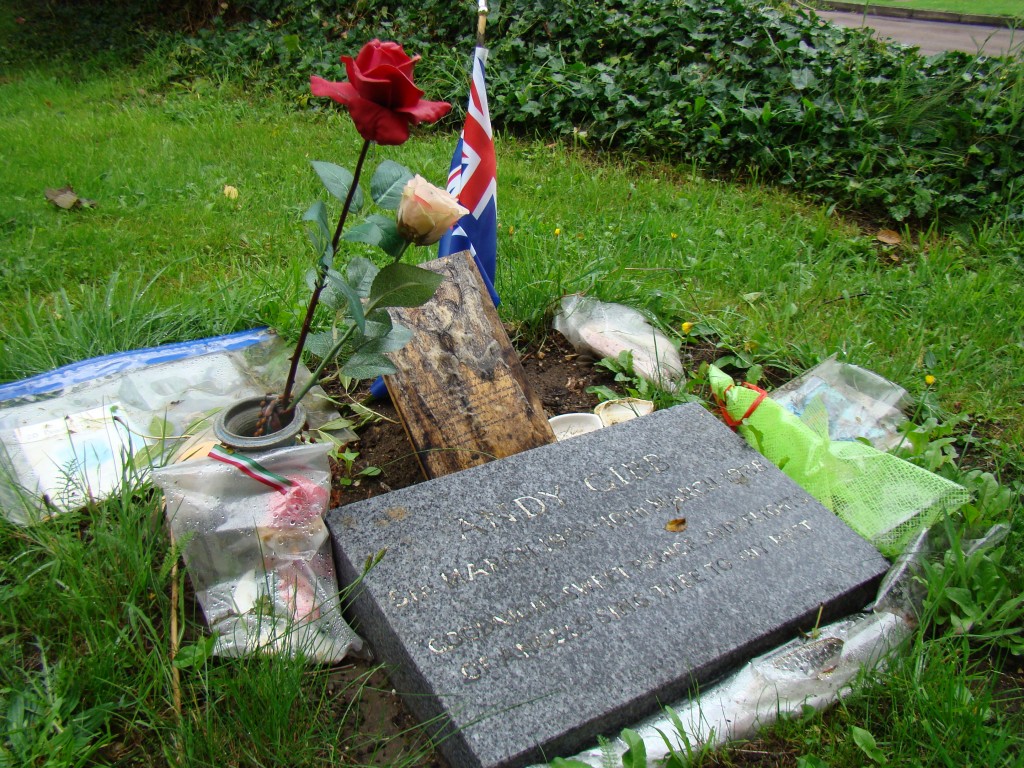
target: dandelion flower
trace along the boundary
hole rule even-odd
[[[671,232],[670,234],[670,238],[673,240],[675,240],[678,238],[678,234],[675,232]]]
[[[930,386],[934,385],[936,381],[936,377],[931,374],[927,374],[924,379],[926,386]]]
[[[554,234],[556,237],[560,236],[561,232],[561,229],[559,228],[555,228],[554,233]]]
[[[688,335],[691,331],[695,323],[687,321],[687,322],[682,323],[681,329],[683,334]]]

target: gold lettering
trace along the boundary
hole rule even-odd
[[[452,587],[459,583],[463,578],[458,569],[454,569],[450,575],[446,572],[441,572],[441,577],[448,587]]]
[[[610,491],[616,488],[615,482],[609,482],[608,486],[600,488],[596,487],[591,483],[591,479],[597,475],[591,475],[584,478],[584,483],[588,489],[598,492],[605,492]]]
[[[609,467],[609,471],[617,477],[621,481],[623,485],[630,485],[629,481],[618,473],[614,467]]]
[[[656,454],[648,454],[641,457],[645,462],[649,464],[656,473],[660,473],[669,469],[669,465],[660,457]]]

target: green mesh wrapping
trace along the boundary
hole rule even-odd
[[[900,553],[910,538],[923,528],[931,526],[938,518],[968,501],[968,493],[960,485],[864,443],[829,440],[827,412],[821,400],[813,400],[800,418],[764,395],[762,391],[735,384],[730,376],[713,366],[710,370],[710,385],[726,419],[752,446],[854,530],[873,544],[887,557],[894,557]]]

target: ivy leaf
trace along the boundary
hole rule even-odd
[[[810,69],[804,68],[793,70],[790,74],[790,79],[794,87],[798,90],[804,90],[817,85],[818,80],[814,73]]]
[[[348,195],[354,180],[353,174],[348,170],[330,162],[320,161],[312,161],[311,164],[329,193],[340,201],[344,202]],[[357,185],[350,208],[350,213],[356,213],[363,207],[364,197],[361,189]]]
[[[411,265],[398,262],[390,264],[382,269],[374,280],[369,297],[376,307],[418,307],[432,298],[443,279],[442,275]]]
[[[404,187],[413,176],[412,172],[407,168],[392,160],[385,160],[377,168],[372,178],[370,187],[373,200],[379,207],[390,210],[397,210]]]

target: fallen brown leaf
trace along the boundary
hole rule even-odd
[[[82,207],[91,208],[96,207],[96,202],[91,200],[79,197],[70,185],[59,189],[47,188],[45,191],[45,196],[48,201],[60,208],[68,210],[78,207]]]

